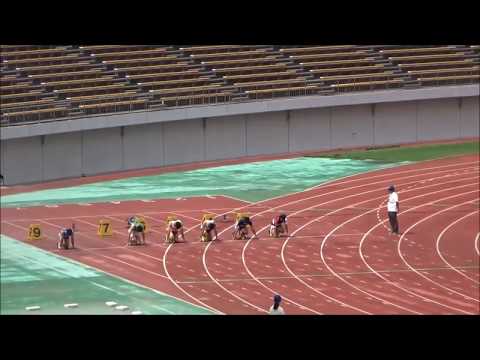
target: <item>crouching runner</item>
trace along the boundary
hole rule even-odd
[[[138,217],[134,216],[133,216],[128,219],[128,226],[129,224],[128,233],[128,245],[131,246],[140,245],[144,245],[146,244],[145,237],[145,226]]]
[[[285,214],[280,214],[280,215],[273,218],[270,227],[269,233],[271,237],[277,237],[281,234],[285,234],[288,235],[289,230],[288,232],[287,215]]]
[[[58,235],[59,239],[58,243],[57,245],[58,249],[69,249],[71,244],[71,248],[73,249],[75,248],[74,241],[74,226],[73,224],[71,228],[62,228]]]
[[[201,228],[201,241],[204,242],[208,242],[213,240],[217,240],[218,236],[215,220],[213,215],[204,215],[200,228]]]
[[[179,238],[180,235],[181,237],[183,242],[185,242],[184,229],[183,224],[181,220],[175,218],[169,217],[167,220],[167,224],[165,241],[168,243],[174,243],[178,242]]]
[[[234,226],[233,239],[236,240],[240,240],[238,239],[244,240],[248,239],[249,231],[251,231],[254,236],[252,237],[257,238],[259,238],[258,237],[254,228],[251,220],[250,217],[244,214],[238,214],[237,216],[237,220]]]

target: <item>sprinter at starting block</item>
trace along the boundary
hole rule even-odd
[[[69,249],[71,244],[71,248],[73,249],[75,248],[74,241],[74,224],[72,224],[72,227],[68,228],[62,228],[59,233],[58,236],[59,240],[57,245],[58,249]]]
[[[218,235],[217,231],[216,226],[214,215],[208,214],[207,214],[203,216],[200,228],[201,228],[201,241],[203,242],[207,242],[218,239]]]
[[[181,237],[183,242],[185,242],[184,229],[182,221],[178,219],[175,217],[168,217],[167,219],[167,223],[165,241],[168,243],[174,243],[178,242],[179,238],[179,236]]]
[[[238,239],[244,240],[248,239],[248,235],[250,230],[254,236],[254,238],[258,238],[252,222],[250,218],[247,214],[237,214],[236,219],[236,221],[234,226],[233,239],[236,240],[240,240]]]

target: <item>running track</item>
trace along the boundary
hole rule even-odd
[[[60,253],[67,257],[222,314],[265,314],[274,293],[280,293],[284,297],[283,307],[288,314],[479,314],[479,233],[479,156],[462,156],[409,165],[347,177],[300,192],[255,203],[249,203],[223,196],[167,200],[113,202],[98,204],[82,204],[47,207],[1,209],[2,233],[20,240],[24,239],[28,225],[39,222],[46,238],[32,244],[56,253],[56,238],[59,227],[74,221],[77,229],[76,240],[78,249]],[[126,218],[134,213],[143,213],[151,228],[147,247],[126,247]],[[251,214],[261,240],[231,241],[232,212],[238,209]],[[400,236],[389,235],[385,209],[386,189],[390,183],[396,184],[400,199]],[[218,220],[221,241],[205,244],[199,242],[199,220],[206,211],[218,214],[228,213],[229,222]],[[182,218],[187,228],[187,243],[170,245],[162,243],[165,216],[175,213]],[[290,236],[276,239],[267,238],[267,224],[279,210],[289,213]],[[99,218],[110,219],[116,232],[113,236],[101,239],[95,234]]]

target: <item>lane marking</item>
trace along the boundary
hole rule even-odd
[[[349,285],[355,289],[365,294],[373,297],[383,302],[387,300],[379,298],[364,290],[352,284],[340,276],[335,275],[337,274],[327,263],[323,254],[323,249],[326,245],[326,242],[330,235],[344,224],[349,222],[350,220],[338,226],[331,231],[323,240],[321,244],[320,253],[323,262],[328,270],[342,281]],[[288,237],[283,244],[281,253],[282,259],[284,265],[290,273],[294,276],[296,275],[288,266],[285,259],[285,249],[289,239]],[[309,224],[322,218],[322,216],[308,222],[296,230],[295,230],[293,234],[299,231],[304,227],[308,226]],[[319,293],[318,289],[315,288],[300,279],[297,280],[302,283],[309,288],[315,292]],[[396,307],[415,313],[420,314],[413,310],[405,308],[403,306],[388,302],[390,304]],[[383,194],[382,196],[357,203],[356,205],[378,199],[382,198],[383,200],[384,196]],[[329,214],[335,213],[348,208],[352,205],[348,205]],[[432,185],[425,186],[419,189],[428,188],[434,186],[438,186],[438,184]],[[448,184],[454,181],[448,181],[441,184]],[[354,219],[358,218],[364,214],[358,216],[353,218]],[[414,198],[424,196],[425,195],[421,195]],[[371,212],[376,209],[368,211]],[[362,194],[368,193],[367,191]],[[332,300],[336,301],[335,299]]]
[[[456,291],[442,284],[435,281],[416,270],[415,270],[405,258],[403,253],[401,251],[401,247],[402,241],[406,240],[406,235],[410,230],[414,228],[418,225],[446,211],[446,210],[455,208],[472,202],[471,200],[463,203],[457,204],[452,206],[448,208],[434,213],[430,215],[425,217],[418,221],[414,223],[404,231],[400,237],[397,247],[398,254],[404,263],[415,272],[415,273],[424,278],[428,281],[442,288],[474,301],[480,302],[480,300],[466,295],[462,293]]]
[[[114,278],[125,282],[132,285],[136,286],[152,291],[156,294],[172,298],[181,302],[195,307],[204,310],[212,310],[191,302],[187,300],[179,298],[179,297],[174,295],[165,293],[161,291],[148,286],[128,279],[99,268],[95,266],[86,264],[77,260],[70,258],[66,258],[42,249],[36,248],[40,251],[50,254],[63,260],[67,259],[69,261],[80,266],[95,270],[100,273],[106,274]],[[13,224],[9,224],[15,227],[25,230],[27,228]],[[35,261],[21,254],[17,254],[31,261]],[[40,263],[41,265],[45,266],[53,268],[47,264]],[[70,274],[65,273],[65,274],[70,276]],[[54,270],[61,271],[56,269]]]
[[[457,219],[444,228],[440,234],[438,236],[436,240],[436,250],[442,261],[462,276],[478,284],[480,284],[480,282],[477,280],[468,276],[461,271],[451,265],[445,258],[440,250],[440,242],[443,236],[450,228],[458,223],[463,220],[473,215],[479,211],[477,210]],[[478,236],[480,233],[476,235],[478,239]]]
[[[478,255],[480,256],[479,243],[480,236],[480,232],[479,232],[476,237],[475,242],[475,249]]]
[[[342,190],[332,191],[327,193],[314,196],[295,201],[284,204],[281,205],[273,208],[270,208],[268,211],[272,211],[275,209],[280,208],[287,205],[300,202],[313,198],[321,197],[322,196],[341,191],[345,191],[347,189],[340,189]],[[234,226],[230,226],[225,229],[221,232],[220,231],[219,236],[226,231],[233,227]],[[258,233],[264,230],[270,226],[268,225],[267,225],[258,232]],[[372,183],[367,183],[369,184],[363,185],[358,186],[356,187],[361,187],[371,185]],[[257,216],[265,212],[267,212],[265,210],[264,212],[254,215],[251,217]],[[343,302],[333,299],[333,300],[342,303],[340,304],[344,304]],[[208,247],[206,247],[204,251],[204,252],[208,251]],[[413,176],[408,176],[405,178],[410,178]],[[323,297],[327,295],[322,293]],[[244,246],[248,246],[249,242]],[[286,266],[286,265],[284,261],[284,266]],[[318,292],[318,289],[314,291]],[[440,173],[442,172],[444,171],[440,171]],[[374,185],[376,182],[373,183]],[[379,190],[374,190],[377,191]],[[245,263],[244,266],[245,268]]]
[[[453,308],[445,304],[434,301],[400,286],[395,282],[390,281],[389,279],[383,276],[370,266],[370,264],[366,261],[366,257],[363,253],[362,248],[366,239],[371,232],[383,223],[377,223],[376,225],[372,226],[362,238],[359,245],[359,251],[360,257],[365,265],[379,277],[387,283],[392,285],[409,294],[420,298],[425,301],[436,303],[437,305],[465,313],[464,311],[459,309]],[[462,196],[467,193],[471,193],[476,191],[472,191],[436,200],[437,201],[443,200],[454,197]],[[364,215],[359,216],[351,219],[348,222],[352,221]],[[433,193],[423,194],[426,195],[430,195]],[[424,207],[425,204],[419,205]],[[412,198],[403,201],[414,199]],[[383,220],[384,223],[387,220]],[[405,211],[408,212],[409,210]]]

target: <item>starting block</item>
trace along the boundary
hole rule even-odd
[[[137,217],[137,221],[141,223],[144,227],[144,232],[147,233],[149,228],[147,223],[145,219],[143,217],[139,216]]]
[[[204,214],[202,218],[202,223],[207,220],[213,220],[215,219],[215,215],[211,214]]]
[[[28,234],[27,238],[29,239],[27,240],[38,240],[42,238],[41,229],[39,224],[31,224],[29,227]]]
[[[110,221],[106,220],[100,220],[99,223],[98,232],[97,230],[97,235],[102,236],[111,236],[113,235],[112,231],[112,227]]]
[[[167,216],[166,220],[167,224],[172,221],[177,220],[177,217],[175,216]]]
[[[236,220],[239,220],[243,218],[249,217],[249,214],[247,213],[237,213],[236,216]]]

